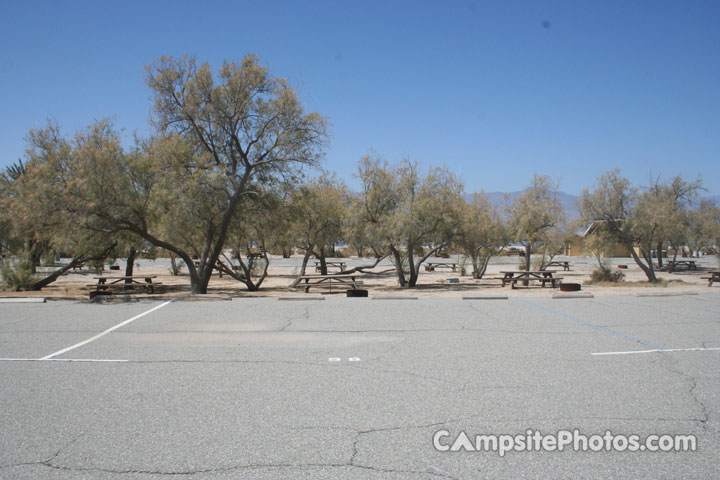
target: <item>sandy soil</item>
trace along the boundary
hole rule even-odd
[[[373,269],[374,274],[360,275],[370,295],[402,295],[422,297],[461,297],[467,295],[505,295],[519,297],[549,297],[560,291],[556,288],[534,286],[512,289],[508,286],[501,287],[501,271],[518,269],[519,258],[499,258],[490,265],[483,279],[475,280],[470,276],[462,276],[449,270],[426,271],[423,267],[418,286],[413,289],[399,288],[391,266],[386,265]],[[682,293],[714,291],[719,285],[709,288],[706,280],[699,278],[708,275],[708,270],[719,270],[718,264],[714,257],[705,257],[700,260],[701,269],[697,271],[658,272],[658,277],[669,282],[661,286],[655,286],[644,283],[645,276],[639,267],[630,259],[612,259],[614,270],[618,264],[627,264],[625,282],[615,285],[588,285],[590,274],[597,266],[593,259],[568,257],[572,270],[557,273],[565,282],[582,283],[582,291],[596,296],[633,295],[640,293]],[[234,297],[265,296],[276,297],[291,294],[304,295],[302,288],[289,288],[294,276],[298,274],[300,268],[287,263],[298,263],[271,256],[270,276],[264,282],[260,291],[249,293],[243,284],[227,276],[220,278],[214,274],[209,287],[210,294]],[[0,292],[1,297],[45,297],[49,299],[64,299],[87,300],[98,273],[90,270],[81,270],[68,273],[40,292]],[[189,275],[185,274],[174,276],[170,274],[167,261],[160,260],[156,261],[140,261],[135,270],[135,275],[150,274],[159,276],[155,281],[163,284],[158,293],[151,295],[136,293],[133,297],[169,298],[188,297],[190,293]],[[344,297],[344,290],[334,286],[331,293],[327,287],[312,287],[310,292]],[[110,271],[106,269],[103,276],[123,275],[123,271]],[[459,278],[459,283],[453,284],[444,283],[449,278]],[[348,259],[351,266],[364,262],[357,259]],[[314,268],[309,267],[307,274],[313,273]]]

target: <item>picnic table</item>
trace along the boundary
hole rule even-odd
[[[105,277],[107,276],[93,277],[98,283],[87,285],[95,288],[95,290],[90,292],[90,299],[99,294],[108,293],[109,289],[120,288],[127,290],[137,288],[142,288],[150,293],[154,293],[154,288],[162,283],[153,283],[153,279],[157,278],[157,275],[136,275],[132,276],[121,276]]]
[[[511,288],[516,288],[517,282],[528,282],[532,281],[541,283],[541,287],[545,287],[546,283],[551,283],[552,287],[556,288],[562,280],[562,277],[553,276],[554,272],[552,271],[544,271],[500,271],[503,274],[502,283],[503,288],[507,283],[511,283]]]
[[[330,292],[332,292],[332,287],[333,283],[348,287],[354,290],[359,286],[363,284],[362,280],[357,280],[358,275],[354,274],[336,274],[332,275],[328,274],[329,275],[304,275],[300,277],[300,284],[303,284],[305,293],[308,293],[311,286],[325,284],[329,286]]]
[[[564,272],[565,271],[569,271],[570,269],[570,265],[569,261],[551,261],[544,267],[546,268],[555,266],[556,267],[562,267]]]
[[[707,279],[708,281],[708,286],[711,287],[714,282],[720,282],[720,271],[711,271],[709,277],[701,277],[701,279]]]
[[[672,261],[672,260],[667,262],[667,271],[671,273],[680,266],[682,266],[689,270],[697,270],[697,262],[693,260],[680,260]]]
[[[427,262],[425,267],[426,271],[433,271],[438,268],[448,268],[455,272],[456,272],[458,263],[456,262]]]
[[[326,262],[327,269],[328,268],[338,268],[340,272],[341,271],[345,270],[346,264],[346,263],[341,261],[337,262],[328,261],[330,262]],[[317,272],[321,271],[321,262],[319,261],[315,261],[314,263],[315,265],[315,269]]]

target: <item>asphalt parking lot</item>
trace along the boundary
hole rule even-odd
[[[0,304],[0,479],[121,478],[376,479],[573,478],[718,478],[720,474],[720,299],[719,293],[664,297],[603,297],[567,300],[547,299],[473,300],[449,299],[387,300],[340,298],[304,301],[252,298],[207,302],[181,302]],[[546,434],[576,429],[582,434],[693,435],[698,439],[696,452],[512,451],[503,455],[485,451],[439,451],[432,445],[438,431],[448,431],[443,441],[450,445],[459,433],[521,435],[532,429]]]

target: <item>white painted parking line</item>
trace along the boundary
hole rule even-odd
[[[122,322],[84,341],[71,346],[46,356],[41,358],[40,360],[47,360],[75,349],[87,344],[100,338],[107,334],[124,326],[163,307],[173,302],[169,300],[149,310],[129,319]]]
[[[340,362],[341,360],[341,358],[335,357],[331,357],[327,359],[329,360],[327,361],[332,362]]]
[[[656,349],[637,351],[627,351],[605,352],[592,353],[590,354],[596,356],[611,355],[622,355],[637,354],[654,353],[658,352],[662,353],[671,352],[696,351],[720,351],[720,348],[682,348],[678,349]]]
[[[59,359],[55,358],[41,359],[15,358],[0,358],[0,361],[14,361],[21,362],[19,361],[36,362],[87,362],[110,363],[128,363],[130,360],[112,359]]]
[[[358,357],[350,357],[348,360],[348,361],[353,362],[359,362],[360,360],[360,358]]]

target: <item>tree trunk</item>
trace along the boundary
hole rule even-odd
[[[266,251],[263,247],[263,257],[265,261],[263,272],[257,282],[253,281],[249,274],[247,278],[251,281],[246,284],[249,291],[258,291],[267,275],[268,270],[269,266],[269,259]]]
[[[485,274],[491,257],[489,256],[485,256],[482,260],[480,267],[480,270],[478,274],[477,279],[481,279],[484,275]]]
[[[415,266],[414,257],[414,244],[412,241],[408,241],[407,247],[408,263],[409,274],[410,276],[407,287],[412,288],[416,286],[418,279],[418,272]]]
[[[626,243],[626,245],[631,253],[631,255],[636,263],[643,271],[648,279],[649,282],[654,283],[658,282],[657,278],[654,271],[653,266],[652,259],[645,255],[644,255],[647,265],[641,260],[637,254],[632,246],[632,244]]]
[[[209,279],[205,280],[201,276],[198,271],[193,265],[192,269],[188,266],[190,274],[191,288],[191,294],[206,294],[209,281]],[[202,270],[202,264],[201,267]]]
[[[531,246],[529,243],[525,245],[525,271],[530,271],[531,263]]]
[[[480,273],[479,258],[478,254],[477,256],[474,252],[470,255],[472,266],[472,277],[473,279],[477,279],[481,278]]]
[[[531,246],[529,242],[525,245],[525,271],[530,271],[531,261]],[[527,286],[529,285],[529,281],[528,280],[524,280],[523,282],[523,286]]]
[[[602,262],[602,258],[599,252],[599,251],[595,253],[595,256],[598,263],[599,268],[602,268],[603,266]]]
[[[176,256],[171,254],[170,256],[171,268],[171,274],[176,277],[179,273],[179,268],[177,265],[176,261],[177,257]]]
[[[56,280],[64,273],[76,266],[81,265],[87,261],[105,259],[115,247],[116,243],[114,243],[104,251],[95,256],[87,258],[79,257],[72,259],[70,263],[62,268],[57,270],[46,277],[36,282],[31,286],[30,290],[38,291]]]
[[[129,277],[133,275],[134,267],[134,262],[136,254],[136,250],[134,247],[130,247],[130,248],[126,262],[125,277]],[[125,280],[126,285],[132,283],[131,279],[129,278]]]
[[[266,249],[262,248],[261,251],[265,264],[262,273],[256,282],[252,277],[252,273],[257,261],[257,257],[249,255],[247,264],[243,261],[239,249],[236,249],[236,256],[238,260],[241,272],[234,269],[231,261],[227,258],[229,266],[220,260],[218,263],[218,269],[246,285],[248,291],[258,291],[267,275],[269,264],[269,260]],[[249,246],[246,251],[250,251]]]
[[[34,291],[38,291],[57,280],[60,276],[74,267],[83,263],[83,261],[79,260],[73,259],[69,264],[53,272],[49,275],[41,280],[32,284],[30,290]]]
[[[320,274],[323,275],[328,275],[327,270],[326,253],[324,247],[320,247],[319,250],[319,254],[315,257],[319,259],[320,265]]]
[[[656,252],[658,268],[658,269],[662,269],[663,267],[662,252],[662,242],[657,243]]]
[[[301,281],[300,277],[304,276],[306,273],[306,267],[313,250],[311,245],[306,251],[304,255],[303,260],[299,274],[297,278],[291,283],[290,287],[293,288],[297,286]]]
[[[402,268],[402,258],[399,251],[395,247],[391,246],[390,248],[393,257],[399,284],[402,288],[407,286],[407,282],[405,278],[404,272]]]

